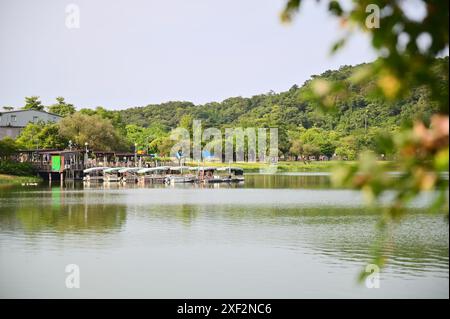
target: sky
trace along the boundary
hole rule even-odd
[[[0,106],[23,107],[25,96],[38,95],[45,105],[54,104],[56,96],[62,96],[78,108],[102,106],[109,109],[116,109],[179,100],[201,104],[237,96],[247,97],[271,91],[279,92],[287,90],[295,84],[300,85],[312,75],[344,66],[373,61],[376,57],[365,34],[356,34],[342,52],[334,56],[330,56],[330,47],[343,33],[338,21],[329,15],[325,6],[314,1],[306,1],[294,23],[287,25],[280,23],[279,14],[286,0],[174,0],[168,1],[158,0],[38,0],[0,0]],[[79,28],[68,28],[66,22],[73,12],[65,13],[68,4],[75,4],[79,10]]]

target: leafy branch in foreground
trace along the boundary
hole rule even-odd
[[[379,57],[373,64],[365,65],[355,72],[349,81],[327,81],[323,79],[312,80],[307,95],[325,110],[334,111],[337,101],[346,97],[353,84],[372,82],[370,93],[385,101],[395,101],[403,97],[414,87],[424,87],[431,100],[429,108],[434,107],[438,110],[429,120],[418,116],[410,125],[402,127],[397,133],[379,135],[380,148],[395,152],[400,175],[394,179],[383,167],[378,165],[371,153],[362,155],[358,165],[354,167],[339,167],[332,178],[337,185],[349,185],[363,191],[370,203],[379,203],[387,190],[394,193],[394,197],[384,206],[380,227],[383,234],[382,240],[375,244],[373,262],[380,266],[384,265],[386,240],[388,240],[391,221],[398,221],[407,211],[408,204],[416,197],[424,192],[432,192],[435,196],[429,207],[430,211],[446,213],[448,223],[448,179],[441,172],[448,172],[449,162],[449,142],[448,57],[443,64],[434,64],[435,58],[443,53],[448,48],[449,8],[449,1],[423,0],[416,3],[422,7],[424,14],[421,19],[414,19],[408,16],[404,1],[388,0],[365,0],[352,2],[350,6],[341,6],[341,1],[328,1],[328,11],[340,19],[341,23],[348,31],[346,37],[350,36],[354,30],[360,30],[369,34],[373,48],[379,53]],[[284,22],[290,22],[301,5],[302,0],[288,0],[281,17]],[[367,20],[372,10],[379,10],[374,12],[378,27],[371,27]],[[332,47],[332,51],[337,51],[345,45],[346,38],[340,40]],[[364,279],[363,272],[360,279]]]

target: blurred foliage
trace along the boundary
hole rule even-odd
[[[434,199],[429,208],[430,212],[445,212],[448,222],[448,177],[443,176],[442,171],[448,172],[449,164],[449,146],[448,57],[436,64],[436,57],[448,51],[449,1],[425,0],[417,1],[413,4],[416,11],[423,12],[423,18],[409,17],[406,1],[384,0],[361,0],[341,5],[343,1],[327,1],[329,12],[340,19],[341,26],[349,31],[344,39],[339,39],[332,47],[332,51],[339,50],[355,30],[363,31],[370,36],[373,48],[379,53],[379,57],[373,64],[363,65],[353,72],[346,82],[342,78],[314,79],[308,83],[307,97],[323,109],[334,112],[341,107],[340,102],[353,94],[355,85],[364,85],[369,89],[364,93],[383,103],[390,101],[395,107],[389,112],[402,112],[402,99],[412,95],[415,88],[423,92],[417,102],[418,113],[408,121],[404,121],[401,127],[390,132],[377,132],[377,151],[394,154],[401,174],[398,178],[391,178],[382,166],[378,165],[374,154],[370,152],[362,153],[358,166],[340,166],[334,174],[334,180],[337,185],[349,185],[362,190],[370,203],[378,204],[386,190],[394,191],[394,198],[384,207],[380,226],[385,235],[374,247],[373,262],[382,266],[386,260],[383,248],[389,237],[388,231],[392,221],[398,221],[407,211],[407,205],[421,193],[433,191]],[[290,22],[301,5],[301,0],[289,0],[281,16],[283,21]],[[373,22],[379,12],[378,28]],[[376,105],[369,105],[366,110],[370,113]],[[361,280],[366,276],[362,273]]]

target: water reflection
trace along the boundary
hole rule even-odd
[[[323,188],[323,189],[331,187],[330,174],[326,173],[283,173],[285,174],[268,175],[264,174],[260,174],[246,175],[245,187],[252,188]]]
[[[38,233],[42,231],[51,230],[60,233],[82,233],[88,231],[105,232],[115,230],[119,230],[124,224],[126,220],[126,205],[114,203],[109,204],[104,201],[98,201],[97,195],[93,201],[90,194],[85,192],[73,192],[67,191],[58,187],[52,187],[49,191],[27,192],[3,192],[0,197],[0,230],[17,232],[21,230],[27,233]]]
[[[264,242],[268,245],[293,249],[309,248],[324,255],[333,256],[344,260],[363,261],[369,258],[368,253],[377,235],[375,228],[378,212],[360,207],[295,207],[278,203],[271,205],[237,203],[227,204],[223,197],[217,199],[217,203],[178,204],[179,200],[162,204],[144,200],[131,189],[121,195],[114,192],[102,191],[73,191],[54,187],[49,191],[24,192],[21,197],[16,193],[2,194],[0,210],[0,229],[5,232],[36,234],[51,231],[55,233],[77,233],[92,232],[101,234],[110,231],[120,231],[126,224],[127,219],[137,220],[150,230],[173,226],[179,223],[190,228],[192,240],[208,240],[219,243],[224,233],[230,234],[225,240],[243,244],[257,244]],[[448,228],[440,217],[427,216],[425,211],[418,209],[411,209],[411,217],[398,226],[393,233],[392,246],[388,250],[394,266],[411,267],[415,270],[430,266],[441,268],[448,268]],[[198,227],[216,230],[216,234],[209,234],[209,238],[199,238]],[[182,201],[188,202],[189,195],[185,198],[178,193]],[[176,245],[178,238],[166,239]],[[127,212],[132,215],[127,217]]]
[[[327,297],[324,291],[333,292],[337,284],[343,296],[354,296],[357,288],[345,286],[353,282],[359,269],[368,261],[372,243],[377,239],[376,224],[380,212],[362,207],[361,194],[348,190],[332,190],[328,188],[328,176],[296,176],[292,175],[270,176],[256,175],[247,179],[245,185],[222,185],[203,188],[195,185],[159,186],[148,188],[113,185],[92,185],[88,188],[76,183],[50,187],[26,188],[21,187],[3,188],[0,192],[0,285],[17,291],[17,296],[22,296],[28,284],[20,282],[21,264],[27,260],[35,260],[35,270],[48,276],[47,263],[85,262],[95,269],[109,269],[113,263],[123,277],[134,283],[127,292],[137,297],[181,297],[173,291],[199,292],[188,296],[207,297],[209,280],[200,276],[216,271],[228,271],[236,277],[220,282],[221,291],[233,291],[239,282],[246,283],[250,297],[314,297],[313,293],[303,295],[299,287],[323,293],[317,296]],[[411,208],[409,217],[394,228],[388,251],[390,263],[385,276],[396,283],[385,296],[405,296],[408,292],[403,285],[404,281],[418,280],[417,287],[425,282],[428,286],[425,296],[448,297],[448,282],[449,248],[448,223],[439,215],[428,215],[425,209]],[[197,289],[189,283],[171,282],[175,271],[170,267],[183,262],[184,268],[176,271],[196,280]],[[259,295],[261,282],[271,282],[271,289],[292,293],[285,295]],[[100,291],[92,296],[110,296],[111,292],[105,282],[93,280]],[[289,284],[294,277],[302,284],[294,287]],[[338,272],[343,278],[338,279],[327,275]],[[0,296],[11,296],[7,291],[0,289]],[[232,263],[242,260],[238,268]],[[99,275],[92,269],[92,277]],[[12,278],[6,278],[6,269]],[[50,291],[60,293],[59,288]],[[208,297],[220,297],[215,293]],[[135,275],[141,279],[133,281]]]

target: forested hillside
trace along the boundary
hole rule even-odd
[[[346,157],[354,157],[361,148],[375,148],[374,141],[369,138],[381,130],[392,131],[403,125],[410,123],[416,118],[428,119],[438,108],[430,103],[425,89],[419,87],[411,88],[410,93],[399,102],[391,103],[381,99],[376,95],[368,93],[374,84],[370,82],[363,85],[353,85],[349,79],[356,69],[365,65],[343,66],[339,70],[327,71],[306,81],[301,87],[295,85],[288,91],[280,93],[271,92],[247,98],[241,97],[233,97],[220,102],[215,102],[199,105],[188,102],[170,102],[126,109],[119,112],[124,123],[145,127],[159,127],[166,131],[177,126],[184,119],[200,119],[205,127],[263,127],[274,126],[282,129],[280,148],[283,153],[288,153],[295,139],[301,140],[301,144],[322,148],[320,152],[330,156],[334,148],[343,147],[352,149]],[[347,93],[345,97],[336,97],[335,104],[338,110],[330,113],[325,112],[307,97],[312,79],[320,79],[338,81],[347,85]],[[436,73],[448,69],[448,57],[436,61]],[[306,140],[302,137],[309,128],[321,136]],[[443,88],[448,90],[448,75],[442,74]],[[323,143],[328,144],[327,149],[323,147]],[[341,153],[346,152],[341,148]]]
[[[426,92],[420,88],[412,88],[411,94],[400,102],[390,103],[371,96],[366,93],[369,89],[368,85],[350,87],[350,93],[348,98],[340,100],[337,104],[339,112],[332,114],[325,114],[309,101],[303,94],[311,81],[307,81],[301,88],[295,85],[288,91],[280,93],[270,93],[258,95],[249,98],[239,97],[233,97],[220,102],[214,102],[201,105],[195,105],[190,102],[170,102],[159,104],[153,104],[142,107],[129,108],[119,112],[125,124],[134,124],[146,127],[155,124],[161,124],[168,129],[176,127],[184,115],[189,115],[196,119],[201,119],[206,127],[239,126],[248,126],[282,124],[289,126],[301,126],[305,128],[318,127],[330,130],[337,130],[341,132],[350,132],[356,129],[364,128],[366,115],[368,126],[389,127],[400,125],[404,122],[413,120],[415,116],[427,117],[436,110],[428,102]],[[347,81],[358,66],[343,66],[338,70],[325,72],[318,76],[313,76],[314,79],[321,78],[328,80],[334,80]],[[439,63],[448,63],[448,56],[444,59],[440,59]]]

